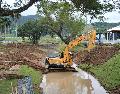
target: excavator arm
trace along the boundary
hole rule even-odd
[[[73,48],[73,47],[78,45],[80,43],[85,40],[88,40],[88,49],[94,48],[93,47],[95,43],[96,35],[96,31],[94,29],[93,31],[86,33],[88,34],[83,34],[78,37],[74,40],[69,43],[68,45],[69,49]]]
[[[70,66],[69,67],[73,64],[72,60],[72,56],[70,52],[68,51],[71,49],[76,46],[80,43],[85,40],[88,40],[88,44],[87,49],[88,51],[94,47],[95,43],[96,35],[96,31],[94,30],[86,34],[83,34],[78,37],[70,42],[66,47],[64,51],[61,55],[61,57],[49,58],[50,57],[46,58],[46,65],[47,63],[50,67],[50,65],[55,65],[53,66],[57,65],[55,66],[60,65],[61,65],[65,67],[66,67]]]

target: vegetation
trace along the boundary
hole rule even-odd
[[[4,28],[5,33],[4,31],[6,37],[6,26],[9,26],[9,21],[7,21],[5,16],[19,17],[19,13],[20,13],[26,10],[30,7],[35,3],[38,2],[36,6],[37,6],[38,10],[38,15],[42,16],[42,20],[41,17],[39,20],[29,21],[18,28],[18,36],[22,37],[23,40],[25,40],[25,37],[28,37],[30,41],[34,44],[37,44],[41,36],[47,35],[49,33],[53,38],[55,34],[56,35],[66,44],[68,44],[72,39],[81,34],[82,31],[85,25],[85,21],[81,18],[81,16],[86,15],[91,15],[91,20],[93,17],[97,17],[97,16],[106,12],[111,11],[116,8],[119,9],[120,2],[114,2],[114,0],[105,0],[101,4],[101,0],[71,0],[71,2],[64,0],[53,1],[51,0],[15,0],[14,7],[8,4],[3,0],[1,0],[0,3],[0,18],[1,16],[0,20],[0,28]],[[98,78],[105,87],[110,89],[116,86],[120,85],[120,75],[118,75],[120,70],[120,58],[120,54],[119,54],[110,59],[107,63],[102,65],[97,66],[89,65],[91,66],[85,65],[81,65],[81,68],[89,70],[92,73]],[[22,75],[27,76],[31,76],[32,78],[33,84],[36,84],[38,87],[41,80],[41,73],[38,72],[33,69],[28,67],[29,66],[22,66],[19,71]],[[11,81],[15,87],[17,84],[17,79],[13,79],[9,80],[7,79],[5,80],[0,80],[0,93],[3,94],[7,94],[11,92]],[[97,32],[100,32],[104,30],[104,28],[100,27]],[[59,44],[63,47],[58,48],[61,50],[64,49],[64,44]],[[49,41],[49,37],[47,41],[47,38],[46,40],[47,44]],[[110,3],[109,1],[113,2],[115,3]],[[77,12],[77,16],[75,15]],[[56,43],[59,42],[58,40]],[[55,41],[53,40],[55,44]],[[97,25],[100,26],[102,25]],[[77,49],[79,48],[74,48]]]
[[[111,27],[115,27],[119,25],[120,25],[120,21],[119,23],[113,23],[101,22],[96,22],[91,24],[98,30],[95,30],[99,33],[105,33],[107,30],[113,28]]]
[[[101,3],[100,0],[88,0],[87,2],[84,0],[71,0],[73,4],[77,7],[77,9],[81,11],[81,13],[85,14],[86,13],[90,14],[91,15],[95,16],[95,14],[99,14],[103,13],[107,11],[110,11],[114,8],[119,8],[119,1],[117,2],[111,3],[112,4],[108,3],[111,1],[112,2],[112,0],[104,0],[104,3]],[[8,15],[14,16],[14,14],[20,13],[26,10],[34,4],[34,3],[43,1],[45,0],[24,0],[26,1],[22,0],[16,0],[14,4],[15,8],[2,0],[0,2],[0,16],[10,16]],[[114,4],[118,5],[114,7]]]
[[[115,87],[120,85],[120,53],[118,54],[117,54],[105,63],[106,64],[96,66],[84,64],[81,64],[80,67],[81,68],[90,72],[95,75],[95,77],[99,79],[99,80],[102,84],[102,85],[106,87],[104,88],[111,89],[115,88]]]
[[[46,36],[41,36],[41,37],[39,41],[40,44],[58,44],[62,41],[61,40],[58,36],[57,38],[57,35],[54,35],[52,38],[50,35],[44,35]]]
[[[36,15],[28,15],[26,16],[22,16],[17,20],[17,24],[20,25],[22,25],[28,21],[33,20],[35,20],[39,17]]]
[[[42,76],[41,72],[35,70],[25,65],[21,66],[21,67],[19,71],[20,74],[24,76],[28,76],[32,77],[32,81],[33,85],[36,85],[36,87],[39,87],[39,85],[42,80]],[[18,86],[17,85],[17,79],[8,79],[4,80],[0,80],[0,94],[10,94],[11,91],[12,93],[12,87],[13,86],[14,87]],[[35,92],[38,92],[40,91],[35,89]],[[11,87],[11,82],[12,84],[13,85]],[[39,93],[35,93],[37,94]]]
[[[0,80],[0,94],[11,94],[9,93],[13,91],[12,90],[11,83],[14,84],[12,86],[16,86],[17,84],[17,79],[10,79],[12,80],[8,79],[10,80]]]
[[[40,83],[42,79],[42,73],[40,71],[36,71],[36,70],[31,68],[31,67],[26,66],[28,65],[22,65],[19,71],[20,74],[25,76],[29,76],[33,78],[32,79],[33,84],[37,84],[39,86]]]
[[[6,23],[7,26],[10,25],[11,22],[9,18],[5,17],[0,17],[0,27],[4,26]]]
[[[50,31],[54,33],[60,37],[62,41],[66,44],[68,44],[70,40],[73,40],[71,39],[77,36],[75,35],[81,34],[81,32],[83,29],[85,24],[83,18],[82,20],[81,16],[77,15],[77,18],[74,14],[74,13],[78,13],[76,10],[75,12],[76,8],[71,3],[63,1],[59,2],[55,2],[48,0],[49,1],[44,0],[42,1],[37,5],[38,9],[38,14],[42,16],[43,14],[43,18],[40,21],[42,25],[43,25]],[[53,15],[55,16],[52,16]]]
[[[29,21],[24,24],[18,28],[18,36],[22,37],[23,41],[25,40],[25,37],[28,37],[33,44],[37,44],[39,39],[40,39],[41,35],[41,34],[44,30],[42,26],[41,27],[37,20],[33,20],[35,21]]]
[[[16,41],[20,43],[22,42],[22,38],[20,37],[7,37],[6,36],[5,41],[9,41],[16,42]]]
[[[42,34],[43,36],[49,32],[52,36],[55,34],[59,37],[61,38],[61,40],[67,44],[74,38],[78,35],[80,35],[85,25],[85,23],[83,19],[78,14],[77,18],[74,14],[75,11],[76,13],[78,12],[73,10],[77,9],[71,4],[67,2],[63,1],[59,2],[55,2],[43,0],[37,5],[38,9],[38,14],[41,16],[39,20],[31,21],[29,21],[23,25],[18,29],[19,35],[19,36],[23,38],[24,41],[24,37],[29,37],[33,44],[37,44],[39,39]],[[52,16],[53,14],[54,16],[54,17]],[[44,31],[44,35],[43,33]]]
[[[11,23],[11,19],[8,17],[0,17],[0,31],[1,33],[6,33],[7,29],[7,27],[8,29]],[[3,32],[3,31],[4,31],[5,32]]]

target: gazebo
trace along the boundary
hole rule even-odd
[[[114,27],[112,28],[107,30],[106,37],[107,41],[109,42],[110,40],[113,44],[116,43],[120,43],[120,26],[116,26],[118,27]]]

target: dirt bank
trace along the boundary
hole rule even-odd
[[[102,64],[106,62],[108,60],[120,50],[120,47],[118,46],[111,46],[113,45],[109,46],[104,45],[102,46],[97,46],[89,52],[87,51],[79,51],[76,56],[74,60],[76,64],[77,63],[84,63],[82,64],[86,63],[89,63],[95,65]]]
[[[1,47],[3,48],[0,48],[0,70],[4,69],[6,70],[17,64],[21,65],[21,64],[25,65],[29,65],[29,66],[39,70],[43,70],[44,68],[43,66],[45,65],[43,64],[46,56],[46,52],[42,51],[39,46],[34,45],[22,44],[8,44]]]

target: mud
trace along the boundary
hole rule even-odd
[[[43,90],[43,94],[107,94],[107,92],[99,83],[94,77],[81,70],[79,70],[79,72],[62,72],[56,73],[58,72],[50,73],[49,73],[43,76],[43,80],[41,84],[40,85],[41,88],[42,86]]]

